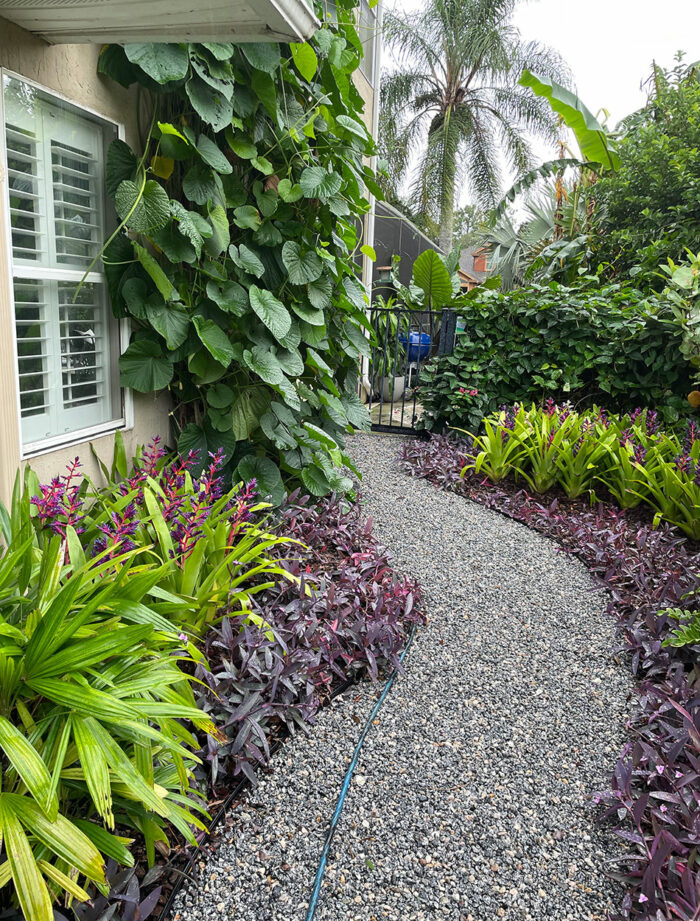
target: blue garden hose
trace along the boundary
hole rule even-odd
[[[353,756],[343,781],[338,799],[321,855],[318,867],[306,917],[306,921],[313,921],[317,907],[331,843],[340,818],[349,787],[362,747],[371,727],[389,692],[398,673],[398,667],[393,670],[363,729],[355,748]],[[399,663],[403,664],[415,636],[417,627],[413,624],[407,644],[400,657]]]

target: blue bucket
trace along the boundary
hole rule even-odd
[[[409,363],[423,361],[429,354],[432,340],[430,335],[426,333],[410,332],[407,340],[404,335],[400,335],[399,339],[404,347],[407,347],[407,360]]]

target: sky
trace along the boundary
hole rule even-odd
[[[653,59],[663,66],[673,66],[675,53],[680,50],[686,52],[686,63],[700,60],[700,0],[587,0],[583,3],[566,0],[525,0],[516,12],[513,19],[524,39],[535,39],[557,49],[572,70],[578,94],[586,106],[595,114],[604,107],[611,114],[608,123],[611,129],[619,120],[644,104],[647,97],[640,85],[650,74]],[[386,0],[387,7],[404,10],[421,8],[422,0]],[[544,144],[538,144],[536,148],[543,161],[552,156]]]

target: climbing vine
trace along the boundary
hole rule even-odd
[[[218,43],[106,46],[100,57],[99,71],[126,86],[138,83],[150,120],[139,155],[121,140],[113,142],[107,155],[106,184],[121,223],[102,254],[114,311],[132,319],[132,339],[120,362],[122,385],[144,393],[169,388],[175,403],[173,418],[178,451],[223,452],[231,476],[258,479],[264,491],[280,500],[285,484],[299,482],[315,495],[349,488],[350,482],[342,473],[344,432],[367,425],[368,415],[356,392],[359,360],[368,350],[365,291],[358,277],[360,253],[372,254],[362,239],[363,215],[369,207],[366,191],[379,192],[366,161],[375,148],[362,119],[363,101],[351,78],[363,55],[355,25],[354,0],[340,0],[332,22],[328,17],[308,43],[295,45]]]

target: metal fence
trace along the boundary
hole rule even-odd
[[[402,432],[415,430],[422,415],[419,385],[421,372],[433,357],[449,354],[453,351],[456,319],[453,310],[416,309],[400,305],[388,307],[371,307],[370,318],[375,335],[375,341],[368,366],[368,379],[370,391],[369,406],[373,430],[384,432]]]

